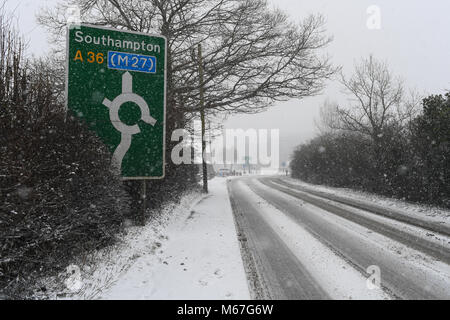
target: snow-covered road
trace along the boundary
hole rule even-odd
[[[446,231],[448,227],[445,219],[429,219],[406,212],[391,210],[385,207],[381,213],[372,208],[373,204],[357,201],[346,204],[336,198],[332,200],[324,194],[318,194],[284,179],[269,177],[248,177],[229,181],[229,190],[232,204],[239,230],[244,260],[254,297],[282,299],[398,299],[450,299],[450,239]]]
[[[96,264],[81,265],[80,291],[70,293],[54,292],[55,298],[74,299],[180,299],[184,300],[207,299],[450,299],[450,244],[448,211],[405,204],[391,206],[382,200],[346,191],[310,185],[286,177],[264,176],[248,176],[228,179],[218,177],[210,181],[210,193],[205,195],[194,192],[183,197],[180,203],[166,208],[144,227],[129,227],[119,245],[97,252]]]

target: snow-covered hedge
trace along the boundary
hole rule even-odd
[[[0,295],[12,298],[21,297],[32,287],[33,281],[38,276],[65,268],[73,256],[111,243],[121,229],[125,215],[130,213],[130,199],[119,177],[110,171],[111,155],[105,146],[79,121],[69,115],[65,121],[63,114],[53,114],[33,122],[20,120],[13,111],[11,116],[2,112],[0,121]]]
[[[64,83],[64,63],[56,56],[51,55],[37,59],[25,59],[25,43],[4,12],[0,12],[0,105],[0,298],[22,298],[32,291],[36,279],[64,269],[76,255],[87,253],[91,250],[110,244],[121,230],[126,217],[136,220],[142,217],[142,206],[140,200],[141,182],[130,182],[125,185],[110,169],[111,154],[104,145],[84,124],[63,111]],[[159,208],[164,202],[176,201],[185,190],[196,187],[198,169],[194,166],[175,166],[170,162],[166,167],[166,176],[164,180],[147,182],[147,203],[150,208]],[[185,113],[170,102],[167,107],[167,132],[185,125]],[[167,135],[167,159],[170,159],[170,135]]]
[[[323,184],[338,187],[348,187],[416,202],[426,203],[450,208],[450,93],[443,95],[431,95],[422,101],[423,112],[401,130],[395,126],[383,128],[379,146],[371,138],[360,133],[344,132],[337,132],[323,134],[300,146],[295,150],[291,164],[292,176],[310,183]]]

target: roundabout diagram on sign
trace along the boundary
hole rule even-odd
[[[111,152],[111,164],[123,180],[146,180],[161,179],[165,178],[166,146],[166,91],[167,39],[163,36],[139,32],[119,30],[106,27],[82,24],[77,28],[69,28],[67,34],[66,77],[66,108],[86,124]]]
[[[147,103],[142,97],[134,93],[132,89],[133,85],[133,80],[132,76],[129,72],[125,72],[122,77],[122,93],[112,101],[106,98],[103,101],[103,105],[109,108],[109,114],[111,122],[115,129],[121,133],[121,141],[115,150],[113,156],[113,161],[121,170],[123,159],[131,146],[132,136],[140,133],[141,131],[137,124],[132,125],[128,125],[122,122],[119,117],[119,108],[125,103],[132,102],[139,106],[141,113],[141,120],[153,126],[156,124],[156,120],[150,115],[150,111]]]

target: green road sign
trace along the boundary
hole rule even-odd
[[[67,41],[67,68],[66,91],[67,108],[73,111],[78,117],[82,118],[110,149],[113,154],[113,163],[119,168],[124,179],[156,179],[164,177],[165,149],[166,40],[164,37],[87,25],[69,27]]]

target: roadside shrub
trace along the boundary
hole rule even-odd
[[[62,113],[56,113],[34,122],[24,117],[18,118],[18,112],[3,112],[0,121],[0,148],[1,152],[0,165],[0,291],[9,298],[24,297],[32,286],[33,280],[38,276],[60,270],[66,266],[75,255],[110,244],[121,229],[124,217],[130,214],[129,205],[130,200],[118,176],[109,170],[111,155],[107,149],[82,123],[69,115],[66,120]]]
[[[348,187],[415,202],[432,204],[450,208],[450,144],[450,92],[445,95],[433,95],[423,100],[423,113],[410,121],[406,129],[397,127],[393,124],[384,128],[381,133],[378,146],[367,136],[357,133],[350,133],[344,131],[324,134],[315,138],[308,143],[299,146],[294,152],[291,164],[292,176],[310,183],[323,184],[338,187]]]

